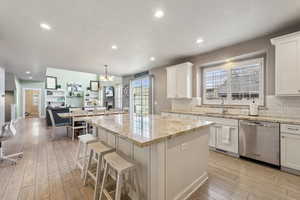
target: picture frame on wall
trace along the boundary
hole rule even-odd
[[[57,89],[57,77],[50,76],[46,76],[46,89],[55,90]]]
[[[99,81],[90,81],[90,90],[93,91],[99,91]]]

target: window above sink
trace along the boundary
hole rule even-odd
[[[254,58],[241,61],[237,61],[227,62],[223,64],[215,66],[208,67],[204,67],[202,71],[202,94],[203,104],[214,104],[237,105],[248,105],[254,99],[259,105],[264,106],[264,60],[263,56],[258,58]]]

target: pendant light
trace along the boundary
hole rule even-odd
[[[100,76],[100,81],[113,81],[114,77],[113,76],[109,76],[108,73],[108,65],[104,65],[105,70],[105,74]]]

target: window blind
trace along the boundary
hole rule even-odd
[[[255,59],[250,59],[245,61],[237,62],[232,62],[221,65],[214,67],[207,67],[203,69],[203,82],[202,80],[203,88],[203,92],[202,90],[204,104],[219,104],[223,101],[225,104],[240,105],[247,105],[253,100],[257,101],[260,105],[264,104],[264,58],[257,58]]]

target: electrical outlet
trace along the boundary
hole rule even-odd
[[[188,149],[188,143],[185,143],[181,144],[181,151],[184,151]]]

